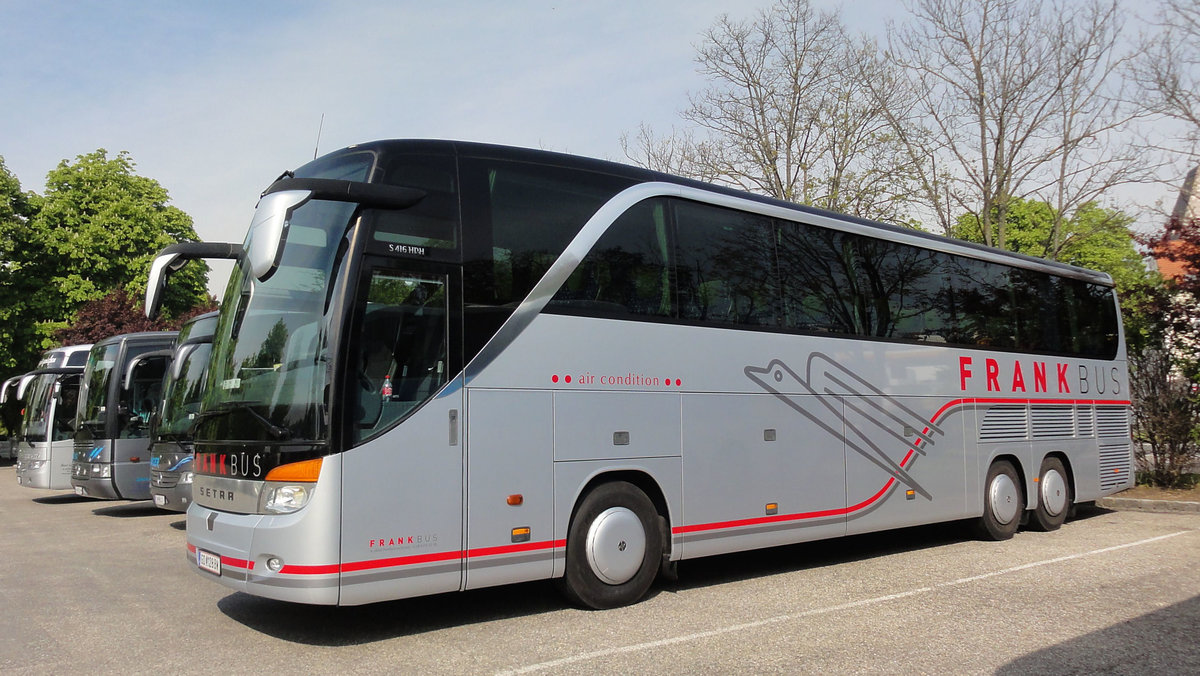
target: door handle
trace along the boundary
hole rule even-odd
[[[459,437],[458,428],[458,423],[459,413],[457,409],[451,409],[449,412],[449,445],[453,446],[457,446]]]

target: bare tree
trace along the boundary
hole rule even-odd
[[[681,115],[690,127],[660,138],[644,125],[633,140],[627,134],[622,140],[626,157],[641,165],[725,184],[783,199],[883,220],[907,220],[906,209],[914,169],[910,158],[903,153],[881,108],[892,102],[869,95],[868,81],[895,78],[871,41],[851,39],[836,13],[815,12],[808,0],[781,0],[752,21],[736,21],[725,14],[704,34],[696,61],[710,85],[692,96]]]
[[[1192,146],[1187,149],[1194,158],[1197,153],[1196,144],[1200,142],[1200,5],[1193,0],[1161,0],[1156,22],[1158,31],[1143,39],[1140,57],[1133,63],[1132,74],[1142,90],[1140,100],[1147,111],[1181,123],[1184,130],[1184,138],[1178,139]]]
[[[1115,185],[1145,176],[1150,168],[1142,156],[1118,145],[1116,139],[1136,115],[1121,104],[1115,83],[1122,58],[1117,52],[1117,34],[1120,27],[1117,0],[1091,0],[1083,5],[1039,2],[1035,0],[913,0],[910,23],[891,31],[889,53],[917,102],[906,120],[894,115],[895,129],[910,156],[937,170],[921,184],[923,198],[944,228],[952,224],[955,213],[966,213],[978,220],[986,244],[1004,248],[1010,200],[1034,196],[1057,206],[1062,220]],[[1046,254],[1054,258],[1062,245],[1058,227],[1047,244]]]
[[[1152,484],[1167,487],[1185,484],[1187,475],[1200,456],[1196,433],[1200,420],[1200,399],[1193,393],[1191,384],[1177,374],[1172,357],[1168,352],[1160,350],[1148,350],[1141,354],[1131,356],[1130,392],[1134,402],[1133,413],[1134,451],[1138,466]]]
[[[1046,171],[1033,171],[1025,195],[1033,195],[1055,207],[1051,235],[1042,255],[1056,260],[1067,243],[1063,235],[1064,227],[1085,205],[1095,202],[1116,185],[1150,180],[1161,164],[1131,137],[1132,122],[1146,115],[1139,107],[1130,103],[1122,71],[1132,56],[1119,50],[1118,39],[1122,26],[1117,0],[1097,0],[1071,11],[1061,6],[1057,34],[1060,40],[1054,48],[1053,80],[1059,84],[1054,104],[1055,118],[1051,126],[1057,143],[1046,147]]]

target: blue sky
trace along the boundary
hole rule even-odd
[[[376,138],[449,138],[544,148],[620,160],[620,136],[645,122],[664,132],[676,123],[689,93],[704,86],[692,60],[700,35],[721,13],[747,18],[770,0],[643,0],[569,3],[562,0],[337,2],[156,1],[50,2],[43,0],[0,0],[0,154],[26,190],[43,191],[45,174],[62,160],[100,148],[130,151],[140,174],[156,179],[169,190],[174,204],[192,215],[202,240],[241,242],[259,192],[282,171],[311,160],[322,116],[321,152]],[[900,2],[881,0],[813,1],[822,8],[844,4],[846,21],[853,29],[881,33],[885,18],[902,19]],[[229,270],[216,266],[210,287],[219,294]]]

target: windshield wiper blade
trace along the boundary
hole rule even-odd
[[[287,440],[295,437],[289,429],[275,424],[269,419],[250,407],[263,403],[256,401],[243,401],[239,402],[230,402],[215,410],[198,412],[192,427],[206,419],[226,416],[236,411],[243,411],[249,414],[251,418],[259,422],[271,437],[276,440]]]

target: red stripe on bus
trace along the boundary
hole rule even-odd
[[[557,540],[555,541],[534,542],[508,545],[470,550],[467,553],[467,558],[472,558],[501,555],[521,552],[555,548],[562,548],[566,546],[566,540]]]
[[[234,568],[249,570],[253,570],[255,562],[222,555],[219,555],[222,565]],[[189,542],[187,545],[187,551],[191,554],[195,554],[197,550],[196,546]]]
[[[896,482],[895,477],[890,477],[879,491],[864,501],[848,507],[791,514],[769,516],[702,524],[697,524],[672,528],[672,534],[681,534],[793,521],[797,521],[847,515],[865,508],[880,500],[892,487]],[[930,418],[930,425],[934,424],[950,410],[959,406],[974,404],[1009,404],[1042,405],[1054,404],[1063,405],[1129,406],[1131,401],[1101,400],[1020,399],[1008,398],[960,398],[946,403]],[[899,465],[903,468],[908,465],[922,440],[917,440]],[[931,427],[926,427],[922,433],[927,435]]]
[[[227,566],[249,570],[253,570],[254,566],[254,562],[221,555],[222,566]]]
[[[462,551],[448,551],[383,559],[377,559],[345,563],[340,565],[340,572],[350,572],[437,562],[462,559]],[[337,564],[332,564],[334,570],[329,572],[339,572]],[[282,572],[292,572],[286,565]],[[297,574],[304,574],[305,571],[297,570]]]

